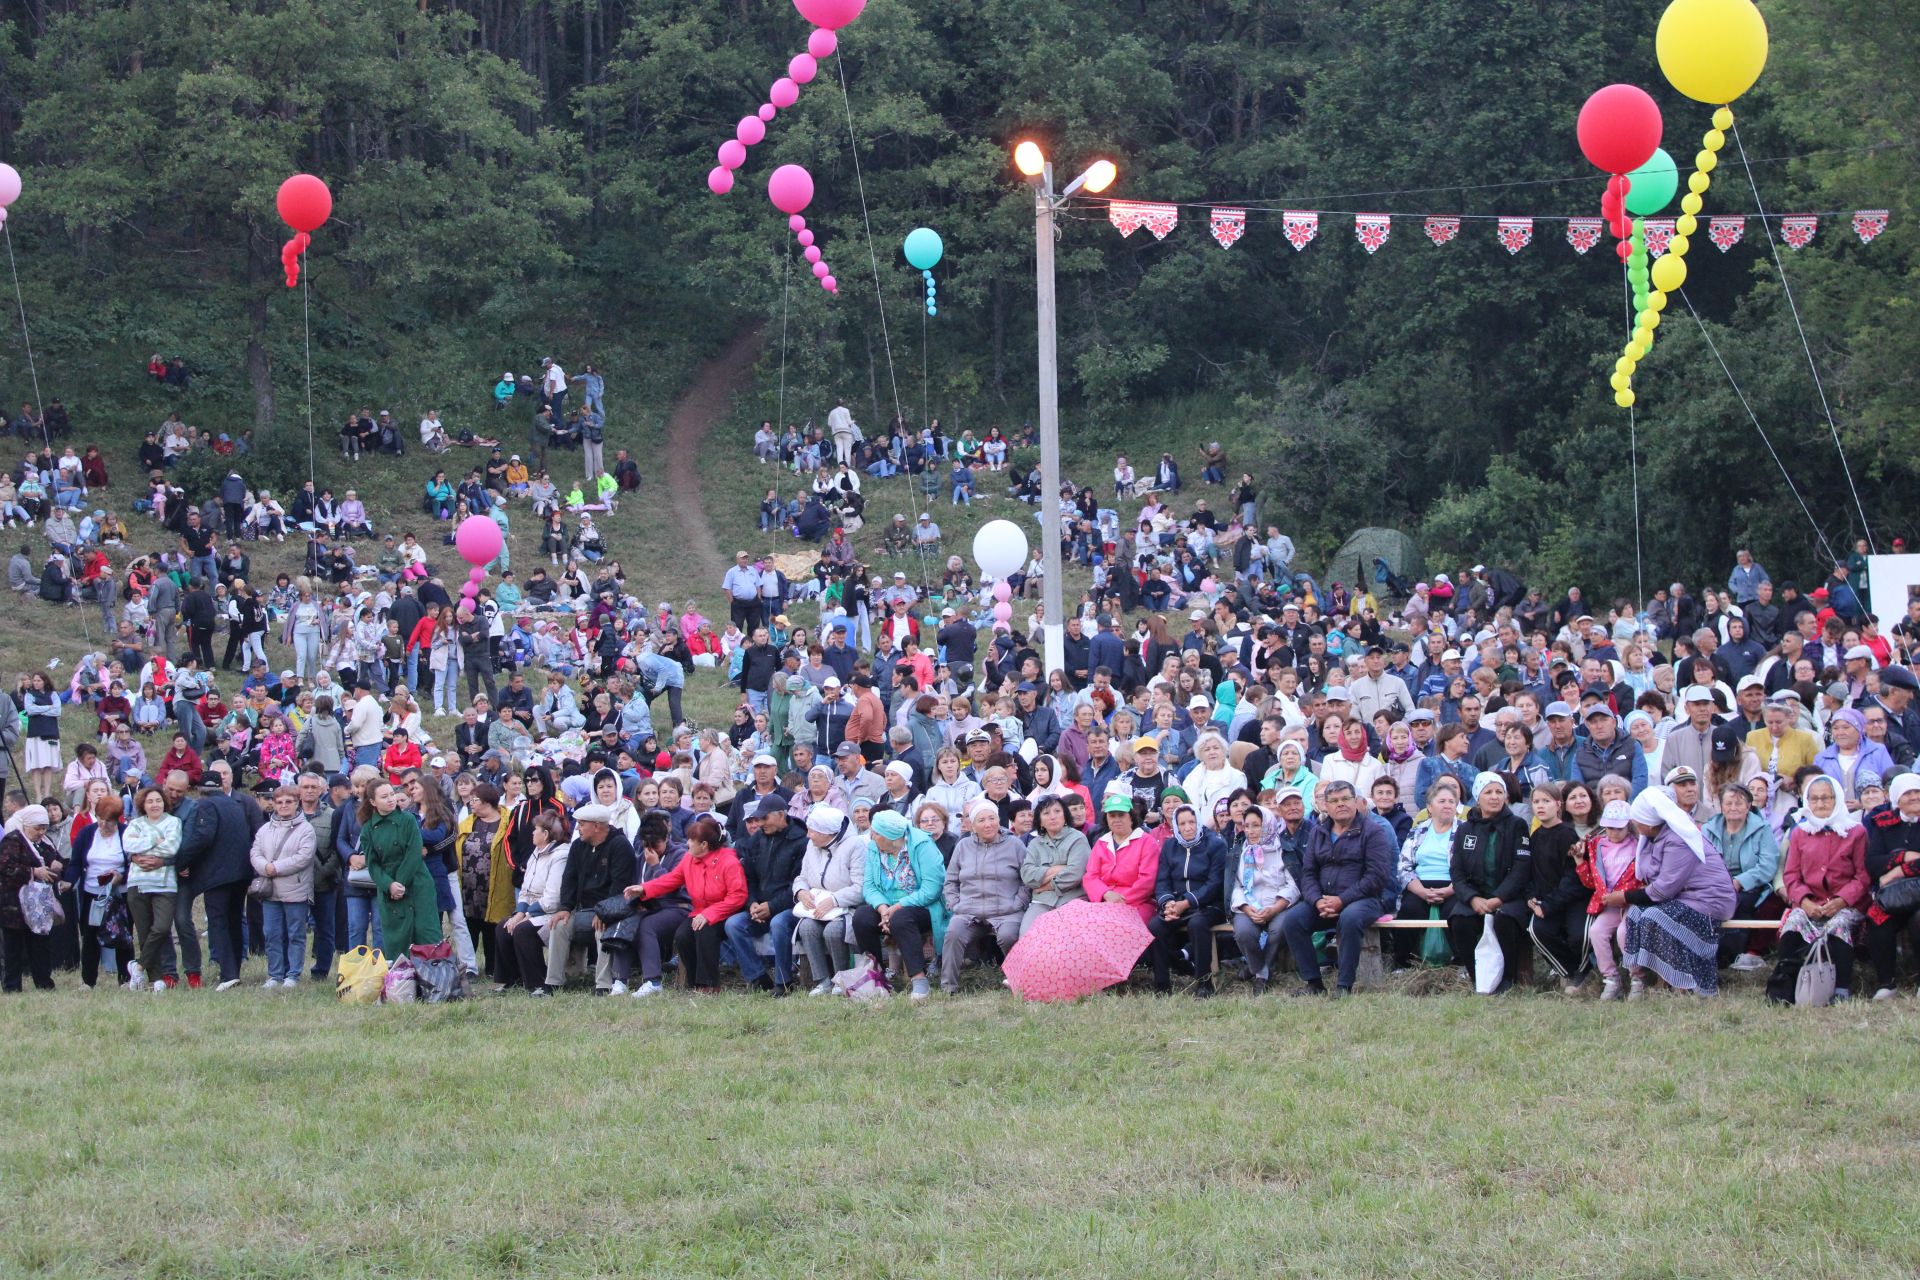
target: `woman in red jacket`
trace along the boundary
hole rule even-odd
[[[1789,831],[1782,877],[1785,901],[1791,905],[1779,928],[1777,962],[1766,988],[1769,1001],[1793,1004],[1799,975],[1813,945],[1824,938],[1835,969],[1835,1001],[1849,998],[1857,933],[1865,918],[1871,885],[1865,861],[1866,835],[1857,816],[1846,808],[1843,788],[1833,776],[1820,773],[1802,785],[1803,811]]]
[[[674,933],[674,947],[683,975],[696,992],[711,993],[718,991],[720,950],[724,939],[723,924],[728,917],[746,908],[747,886],[744,873],[734,850],[723,846],[719,825],[712,817],[700,816],[686,827],[687,851],[677,866],[663,875],[624,890],[628,899],[651,900],[684,888],[690,900],[689,915]]]
[[[1109,791],[1101,805],[1108,830],[1094,844],[1081,882],[1088,898],[1095,902],[1123,902],[1133,907],[1141,916],[1143,923],[1155,913],[1152,902],[1164,832],[1150,833],[1144,829],[1145,805],[1122,791]]]

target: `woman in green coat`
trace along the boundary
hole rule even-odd
[[[401,793],[384,781],[371,788],[361,800],[359,853],[364,857],[378,894],[383,952],[392,957],[405,957],[414,944],[433,944],[442,941],[441,918],[433,881],[425,863],[420,829],[413,815],[397,808]]]

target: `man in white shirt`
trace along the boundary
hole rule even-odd
[[[379,701],[374,697],[370,683],[364,676],[355,681],[355,699],[346,728],[347,741],[353,765],[377,765],[383,748],[383,715]]]
[[[564,368],[550,357],[543,359],[544,376],[542,386],[544,401],[552,408],[556,422],[560,420],[563,408],[563,402],[568,390],[569,383]]]
[[[827,416],[827,423],[834,442],[836,460],[843,464],[851,464],[854,444],[859,436],[857,425],[842,399]]]
[[[759,607],[763,576],[750,560],[747,552],[741,551],[736,554],[735,563],[724,575],[723,586],[729,596],[731,620],[744,632],[750,634],[752,628],[760,622]]]

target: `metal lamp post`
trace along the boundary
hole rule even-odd
[[[1015,163],[1035,191],[1039,409],[1042,482],[1041,533],[1043,544],[1043,611],[1044,663],[1046,671],[1064,670],[1064,589],[1061,551],[1060,466],[1058,403],[1057,324],[1054,259],[1055,213],[1082,188],[1094,194],[1106,190],[1117,177],[1117,167],[1110,161],[1099,159],[1056,194],[1052,166],[1037,142],[1023,141],[1015,150]]]

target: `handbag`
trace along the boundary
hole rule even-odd
[[[346,882],[349,889],[371,892],[376,889],[370,870],[365,867],[354,869],[349,869]]]
[[[1874,902],[1889,916],[1898,916],[1920,910],[1920,876],[1908,874],[1890,882],[1876,886],[1873,895]]]
[[[1474,950],[1474,980],[1476,993],[1490,996],[1498,989],[1504,977],[1504,957],[1495,932],[1495,915],[1490,913],[1483,917],[1483,933]]]
[[[132,948],[136,942],[129,905],[124,895],[115,893],[111,899],[97,927],[100,944],[111,950],[124,950]]]
[[[1800,970],[1795,985],[1794,1004],[1799,1007],[1824,1007],[1832,1003],[1837,987],[1837,974],[1836,967],[1830,955],[1827,938],[1824,933],[1812,946]]]
[[[470,994],[467,977],[453,956],[452,942],[444,941],[436,944],[414,944],[410,953],[418,997],[426,1003],[443,1003],[466,999]]]
[[[263,903],[271,899],[273,888],[273,881],[271,877],[256,875],[250,881],[247,891],[247,896],[250,900]]]
[[[634,903],[623,895],[612,895],[599,901],[590,909],[591,913],[605,925],[612,925],[625,920],[634,915],[636,910]]]
[[[35,935],[46,936],[66,920],[64,910],[52,885],[38,880],[31,880],[20,888],[18,897],[26,928]]]

